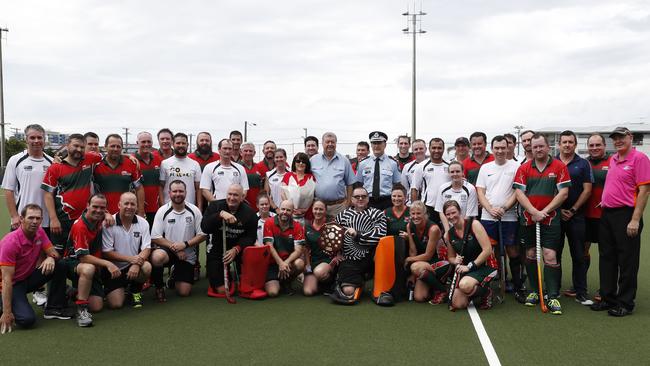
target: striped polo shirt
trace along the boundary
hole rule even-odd
[[[72,165],[65,160],[60,163],[54,163],[48,168],[40,188],[54,194],[55,198],[55,209],[58,220],[73,221],[79,218],[86,207],[87,202],[91,195],[92,177],[93,166],[101,161],[101,155],[93,152],[87,152],[77,165]]]
[[[290,219],[287,229],[283,230],[280,227],[279,216],[270,217],[265,221],[264,228],[264,236],[263,240],[264,244],[268,244],[273,245],[278,254],[281,258],[286,259],[294,250],[295,245],[305,245],[305,241],[304,230],[298,221]]]
[[[467,181],[473,185],[477,184],[476,183],[481,166],[494,160],[494,156],[488,152],[486,152],[486,156],[482,162],[480,163],[475,160],[474,156],[471,156],[465,159],[462,163],[464,170],[464,176],[467,180]]]
[[[592,218],[599,219],[602,215],[601,198],[610,163],[610,156],[606,155],[602,158],[598,159],[594,159],[590,157],[587,159],[591,166],[594,178],[594,181],[592,187],[592,192],[585,205],[585,216],[588,218]]]
[[[149,153],[149,163],[145,162],[144,158],[137,151],[133,156],[137,158],[140,163],[141,178],[141,182],[144,189],[145,197],[145,213],[156,213],[158,209],[160,179],[160,166],[162,161],[159,156]]]
[[[524,164],[518,168],[513,184],[513,188],[522,190],[527,196],[530,202],[536,209],[541,210],[545,208],[553,199],[558,193],[560,189],[571,186],[571,179],[567,168],[565,164],[549,155],[548,162],[542,171],[538,170],[534,159]],[[559,207],[555,211],[549,212],[549,216],[541,222],[546,225],[553,223],[559,224],[560,215],[558,215]],[[521,217],[520,224],[528,226],[532,225],[535,223],[530,214],[526,210]]]
[[[95,168],[93,175],[97,190],[105,195],[107,200],[107,209],[109,213],[114,214],[119,211],[118,204],[121,194],[135,189],[141,186],[141,174],[135,163],[130,160],[120,156],[117,165],[112,168],[105,156]]]

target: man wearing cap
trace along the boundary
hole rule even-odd
[[[617,152],[611,159],[603,191],[601,204],[603,208],[599,236],[599,269],[602,301],[591,306],[592,310],[599,311],[608,310],[609,315],[620,317],[631,314],[634,309],[639,265],[641,233],[643,226],[642,217],[648,198],[648,184],[650,184],[650,161],[646,155],[632,147],[632,133],[626,127],[618,127],[610,134]]]
[[[455,157],[451,160],[462,162],[469,157],[469,140],[465,137],[458,137],[455,142],[454,147],[455,145]]]
[[[323,200],[327,208],[327,216],[333,217],[349,206],[352,190],[352,185],[356,179],[349,160],[336,151],[337,143],[337,136],[331,132],[326,132],[322,137],[323,149],[323,153],[318,153],[310,158],[312,172],[318,183],[315,189],[315,196]]]
[[[394,157],[398,164],[399,171],[402,172],[405,165],[406,164],[416,159],[413,153],[409,152],[411,145],[410,137],[404,135],[398,136],[398,154]]]
[[[401,176],[401,181],[402,185],[406,188],[407,194],[407,199],[406,203],[408,207],[412,201],[410,197],[411,187],[413,184],[415,168],[421,162],[425,160],[426,156],[426,142],[421,139],[417,139],[413,141],[412,148],[413,154],[416,159],[404,165]],[[419,190],[419,186],[415,188]]]
[[[391,157],[385,154],[386,142],[388,138],[386,134],[380,131],[374,131],[369,134],[373,155],[359,163],[357,171],[357,181],[363,184],[364,188],[370,193],[370,205],[368,206],[383,210],[391,206],[391,193],[393,184],[400,182],[400,174],[397,162]]]

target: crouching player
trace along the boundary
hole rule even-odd
[[[427,301],[430,297],[430,290],[433,289],[435,295],[431,301],[432,304],[439,304],[443,302],[447,295],[447,290],[445,286],[446,281],[451,269],[451,267],[446,259],[440,260],[437,253],[437,245],[442,235],[439,226],[428,219],[426,207],[422,201],[414,201],[410,209],[410,222],[407,226],[407,232],[400,235],[408,239],[409,249],[409,255],[405,260],[405,264],[416,279],[414,290],[414,301],[421,302]]]
[[[77,306],[77,322],[80,327],[91,327],[93,323],[91,312],[99,312],[103,307],[104,292],[100,278],[100,269],[104,269],[110,274],[110,278],[114,279],[119,277],[121,273],[118,267],[111,262],[102,258],[102,224],[104,220],[107,204],[106,198],[100,193],[91,196],[87,204],[86,210],[72,225],[69,236],[65,262],[68,267],[68,276],[76,286],[77,290],[76,302]]]
[[[375,208],[368,206],[369,198],[367,190],[361,186],[353,190],[352,199],[352,205],[336,216],[336,223],[347,228],[343,245],[343,252],[344,260],[340,263],[336,283],[336,287],[330,297],[335,302],[341,304],[353,304],[358,301],[366,276],[372,270],[374,250],[380,239],[386,235],[387,225],[386,218],[383,212]]]
[[[157,247],[151,254],[152,273],[151,277],[155,287],[155,295],[158,302],[167,302],[166,298],[163,279],[163,272],[164,266],[171,266],[172,270],[167,283],[168,287],[175,288],[177,295],[185,297],[190,295],[194,279],[194,265],[197,260],[197,254],[193,247],[205,240],[206,236],[201,229],[202,214],[196,206],[186,201],[186,184],[180,180],[173,180],[169,186],[169,192],[170,202],[160,207],[156,214],[151,232],[151,240]]]
[[[271,253],[273,260],[268,268],[265,289],[270,297],[275,297],[280,293],[281,281],[290,293],[289,287],[290,281],[304,270],[304,261],[301,259],[305,243],[304,234],[304,230],[298,221],[293,220],[292,216],[294,207],[292,201],[286,199],[280,205],[278,214],[272,218],[268,218],[264,226],[264,244],[270,245]]]
[[[318,293],[320,284],[331,287],[333,272],[335,267],[329,255],[320,248],[319,241],[321,235],[320,231],[326,223],[327,207],[323,200],[315,199],[312,204],[313,221],[305,224],[305,235],[307,252],[306,255],[308,262],[306,266],[303,288],[303,294],[306,296],[312,296]]]
[[[445,233],[448,248],[449,262],[456,265],[457,282],[452,281],[452,286],[457,285],[457,289],[451,288],[452,294],[450,309],[465,309],[472,298],[480,301],[479,309],[490,309],[492,305],[492,292],[488,284],[497,274],[497,264],[492,252],[492,248],[489,237],[480,222],[471,218],[467,219],[461,217],[460,205],[455,200],[449,200],[443,206],[443,212],[450,225],[450,230]]]
[[[39,288],[49,281],[50,284],[47,303],[44,312],[45,319],[70,319],[71,315],[65,308],[65,280],[66,268],[59,260],[59,255],[48,238],[41,224],[43,217],[43,210],[38,205],[28,204],[21,211],[19,218],[19,227],[5,236],[0,243],[0,268],[4,285],[2,289],[2,301],[0,323],[0,333],[10,332],[15,324],[26,329],[30,327],[36,322],[35,313],[27,299],[26,294]]]
[[[119,212],[114,215],[116,224],[102,230],[102,250],[104,258],[109,260],[120,269],[120,277],[112,278],[111,273],[105,269],[102,273],[102,279],[107,300],[107,304],[111,309],[120,308],[124,305],[125,297],[125,291],[127,287],[132,296],[132,304],[134,308],[142,308],[142,299],[141,292],[143,284],[151,274],[151,265],[147,260],[150,254],[151,240],[149,232],[149,225],[145,218],[136,215],[137,205],[137,199],[135,193],[127,192],[121,195],[118,204]]]

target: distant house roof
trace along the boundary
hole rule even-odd
[[[626,127],[634,133],[650,133],[650,124],[643,122],[636,123],[624,123],[602,126],[578,127],[570,128],[570,130],[577,134],[586,133],[609,133],[617,127],[622,126]],[[566,127],[547,127],[545,128],[538,129],[534,132],[551,133],[559,133],[567,129]]]

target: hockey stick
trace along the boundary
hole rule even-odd
[[[224,282],[225,294],[227,302],[231,304],[235,304],[236,300],[231,296],[230,291],[229,278],[228,280],[229,274],[229,265],[224,262],[223,267],[224,265]],[[223,250],[222,259],[225,254],[227,249],[226,246],[226,224],[224,220],[222,228],[222,234]]]
[[[538,284],[541,310],[545,313],[549,311],[544,300],[543,289],[542,266],[541,243],[541,238],[540,225],[541,225],[538,221],[535,228],[536,232],[536,256],[537,264]]]
[[[500,278],[499,284],[500,288],[500,302],[506,301],[505,300],[506,284],[505,279],[506,275],[505,246],[503,242],[502,223],[501,218],[497,222],[498,231],[499,249],[499,255],[500,263],[499,261],[500,270],[500,274],[499,278]]]
[[[455,267],[454,273],[451,284],[448,297],[449,305],[449,311],[455,311],[452,304],[453,296],[458,284],[459,275]],[[473,222],[472,217],[465,222],[465,226],[461,243],[460,253],[455,253],[462,257],[464,252],[465,246],[467,242],[467,238]],[[455,230],[453,227],[449,230]]]

